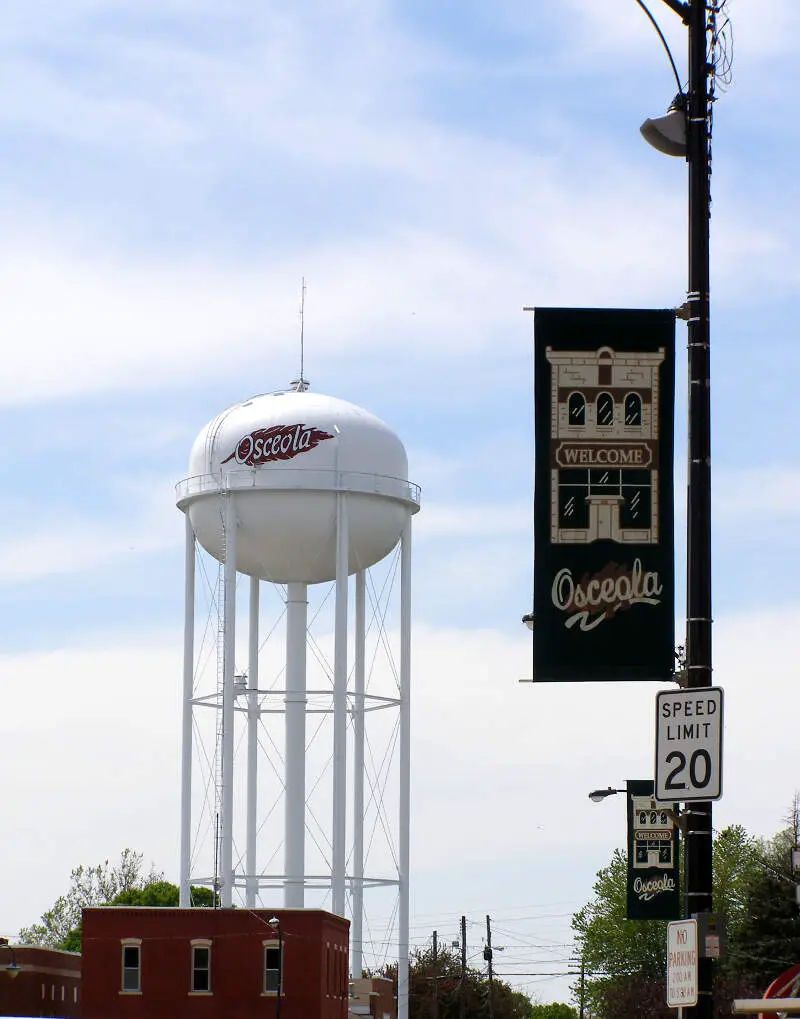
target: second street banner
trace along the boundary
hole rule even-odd
[[[674,819],[679,805],[658,803],[653,799],[653,780],[629,780],[626,784],[628,804],[628,837],[627,902],[626,915],[628,919],[660,919],[673,920],[682,917],[680,896],[678,831]]]
[[[673,525],[674,313],[669,310],[535,309],[534,681],[637,680],[669,679],[674,670],[674,544]]]

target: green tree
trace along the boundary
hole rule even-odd
[[[113,899],[109,905],[116,906],[126,905],[128,906],[175,907],[179,906],[179,886],[164,880],[159,880],[148,883],[141,888],[133,889],[122,892]],[[211,889],[199,886],[191,886],[191,906],[196,907],[212,907],[214,903],[214,895]]]
[[[578,1012],[572,1007],[566,1004],[558,1003],[553,1003],[549,1004],[536,1004],[532,1005],[530,1012],[531,1019],[578,1019]]]
[[[666,943],[666,921],[634,921],[626,919],[627,856],[623,850],[615,849],[609,864],[598,872],[593,888],[594,898],[573,916],[572,925],[577,937],[587,973],[601,973],[614,977],[637,973],[656,979],[663,977],[665,970],[664,947]]]
[[[147,873],[143,866],[144,855],[125,848],[118,864],[113,865],[107,860],[93,867],[78,866],[71,872],[69,889],[42,916],[39,922],[21,930],[18,937],[21,944],[35,945],[79,952],[81,948],[83,908],[110,905],[149,906],[177,906],[179,902],[179,890],[177,886],[166,881],[163,874],[152,868]],[[192,906],[210,906],[214,904],[212,890],[192,887]]]
[[[666,921],[631,921],[626,919],[627,856],[618,848],[613,854],[609,865],[599,871],[593,888],[594,898],[574,915],[572,922],[582,956],[587,976],[584,989],[584,1001],[589,1014],[604,1019],[622,1019],[627,1014],[628,998],[646,999],[649,1006],[659,998],[664,1001]],[[645,993],[654,988],[653,994]]]
[[[434,995],[438,995],[438,1019],[458,1019],[462,994],[466,1019],[488,1019],[488,982],[485,973],[468,968],[462,985],[460,955],[451,949],[446,947],[440,949],[435,960],[431,948],[412,952],[409,962],[409,1019],[433,1019],[437,1013]],[[525,994],[514,990],[502,980],[494,979],[493,984],[493,1010],[495,1019],[531,1019],[533,1004]],[[382,968],[379,974],[393,980],[396,994],[397,965],[394,963]]]
[[[742,919],[731,941],[730,965],[737,974],[747,978],[762,991],[783,971],[800,961],[800,917],[796,900],[795,879],[791,863],[791,852],[800,838],[800,798],[795,794],[786,827],[761,846],[759,868],[743,893]]]
[[[665,971],[666,921],[631,921],[626,919],[627,857],[620,849],[614,851],[610,864],[598,872],[593,899],[575,914],[572,921],[588,976],[585,986],[585,1000],[590,1014],[601,1019],[622,1019],[626,1016],[646,1014],[667,1019],[674,1014],[665,1005]],[[714,895],[715,911],[725,917],[730,937],[739,938],[748,917],[751,886],[762,866],[761,845],[740,826],[731,826],[718,834],[714,843]],[[744,978],[727,961],[719,967],[721,977]],[[720,987],[729,985],[722,979]]]
[[[71,871],[69,890],[59,897],[51,908],[43,913],[39,922],[20,931],[19,939],[22,944],[33,944],[69,950],[80,950],[80,939],[79,930],[83,908],[107,904],[120,894],[163,879],[163,875],[151,869],[146,875],[143,868],[143,854],[125,848],[121,855],[119,863],[113,865],[107,860],[95,866],[86,867],[82,865]]]

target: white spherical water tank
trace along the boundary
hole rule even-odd
[[[238,572],[276,583],[320,583],[335,578],[337,494],[346,493],[350,573],[367,568],[385,557],[398,542],[408,514],[419,508],[419,489],[407,481],[407,457],[402,442],[383,421],[352,403],[306,390],[302,385],[298,389],[257,396],[226,409],[202,429],[190,453],[189,477],[178,485],[178,507],[188,514],[198,542],[220,562],[226,558],[221,493],[235,492],[237,521],[236,564]]]

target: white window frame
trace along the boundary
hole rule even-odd
[[[267,973],[279,973],[279,978],[278,983],[281,990],[281,997],[285,996],[285,989],[283,975],[283,968],[284,954],[282,940],[276,938],[262,941],[263,950],[262,963],[262,996],[277,997],[277,988],[271,989],[267,989]],[[279,966],[277,970],[273,967],[267,968],[267,952],[270,950],[279,950]]]
[[[142,939],[138,938],[121,939],[121,955],[120,959],[121,967],[121,989],[119,993],[123,995],[134,995],[142,993]],[[137,984],[136,988],[126,988],[125,981],[126,972],[133,972],[133,967],[125,967],[125,950],[131,948],[136,948],[138,953],[138,965],[135,971],[137,975]]]
[[[190,943],[191,949],[191,956],[190,995],[198,996],[211,995],[212,993],[211,971],[212,967],[212,941],[209,939],[192,939]],[[205,949],[208,953],[208,964],[206,969],[208,976],[208,986],[205,990],[195,987],[195,975],[198,968],[196,965],[196,951],[199,949]]]

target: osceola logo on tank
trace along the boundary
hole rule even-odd
[[[236,445],[235,450],[220,464],[225,464],[234,459],[237,464],[255,467],[269,462],[289,460],[304,452],[314,449],[320,442],[335,438],[333,434],[318,428],[301,423],[289,425],[276,425],[255,430],[241,438]]]

